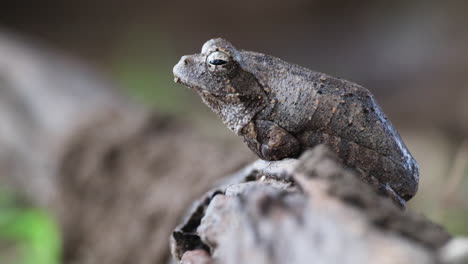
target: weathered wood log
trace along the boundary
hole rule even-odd
[[[208,193],[195,205],[193,210],[183,224],[172,235],[172,249],[174,257],[184,263],[375,263],[438,263],[439,257],[435,252],[449,240],[450,236],[444,229],[423,217],[410,212],[403,212],[390,200],[376,193],[372,187],[362,182],[351,172],[343,168],[336,157],[323,146],[319,146],[304,154],[299,160],[288,160],[276,162],[259,161],[234,177],[232,182]]]

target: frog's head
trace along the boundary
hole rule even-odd
[[[267,105],[267,99],[264,91],[255,76],[251,73],[245,70],[241,60],[243,51],[237,50],[232,44],[225,40],[219,38],[207,41],[203,46],[200,54],[183,56],[173,70],[175,81],[197,91],[205,103],[216,113],[220,116],[223,121],[230,129],[239,134],[241,129],[250,122],[253,117]]]

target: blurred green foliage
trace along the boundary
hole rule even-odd
[[[58,228],[52,217],[42,210],[28,206],[19,202],[12,193],[4,189],[0,189],[0,263],[5,264],[58,264],[60,260],[61,243]]]

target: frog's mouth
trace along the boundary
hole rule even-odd
[[[200,93],[205,94],[209,94],[215,97],[223,97],[236,96],[240,95],[238,93],[220,92],[214,92],[214,91],[198,87],[199,86],[192,85],[184,81],[176,75],[174,75],[174,82],[177,83],[181,84],[192,90],[194,90]]]

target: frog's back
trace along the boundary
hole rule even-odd
[[[346,165],[358,169],[366,180],[389,184],[402,198],[409,199],[416,193],[418,184],[418,166],[392,125],[367,89],[354,83],[310,70],[300,66],[288,63],[280,59],[259,53],[251,52],[246,52],[243,68],[254,74],[259,82],[264,88],[270,101],[270,106],[261,113],[259,118],[264,118],[275,122],[298,138],[304,149],[322,143],[326,144],[337,153]]]
[[[419,174],[417,163],[407,149],[400,136],[367,89],[354,83],[324,75],[319,78],[319,88],[310,99],[315,101],[313,108],[309,111],[314,113],[302,132],[298,132],[297,136],[304,147],[312,147],[323,142],[336,152],[346,165],[358,169],[364,179],[370,182],[389,185],[402,197],[407,200],[414,196],[417,190]]]

